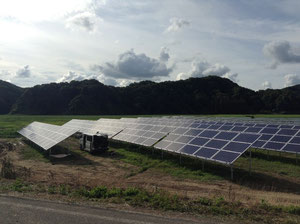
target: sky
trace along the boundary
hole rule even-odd
[[[202,77],[213,75],[228,78],[244,87],[256,90],[271,88],[277,89],[300,84],[300,0],[142,0],[19,0],[10,0],[1,2],[0,13],[0,79],[22,87],[26,87],[53,82],[69,82],[73,80],[96,79],[107,85],[124,86],[143,80],[161,81],[186,79],[192,77]]]

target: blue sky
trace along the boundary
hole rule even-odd
[[[240,85],[255,90],[269,88],[282,88],[300,83],[300,0],[294,0],[209,0],[146,0],[142,1],[138,0],[53,0],[49,1],[31,0],[12,0],[1,3],[0,14],[0,79],[25,87],[52,82],[68,82],[72,80],[97,79],[107,85],[124,86],[136,81],[147,80],[160,81],[175,80],[212,75],[229,78]]]

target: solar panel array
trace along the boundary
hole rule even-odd
[[[33,122],[19,131],[18,133],[22,135],[33,142],[41,147],[45,150],[47,150],[51,148],[55,145],[69,137],[78,131],[77,129],[64,127],[55,125],[48,124],[37,122]]]
[[[300,153],[300,120],[276,119],[269,120],[265,119],[238,118],[202,117],[177,117],[148,117],[132,118],[110,119],[100,119],[96,121],[78,120],[74,119],[66,123],[61,127],[75,129],[87,134],[106,133],[112,139],[136,144],[146,146],[153,146],[154,148],[187,155],[207,160],[228,164],[232,164],[246,151],[251,147],[269,150],[281,151],[293,153]]]
[[[118,133],[124,129],[124,128],[119,125],[114,125],[115,123],[114,119],[104,120],[94,121],[88,120],[84,120],[72,119],[72,120],[64,124],[63,127],[66,127],[73,128],[77,129],[84,134],[94,135],[98,133],[105,134],[107,134],[109,138],[110,138]]]

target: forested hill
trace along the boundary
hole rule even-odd
[[[241,87],[228,79],[212,76],[202,78],[191,78],[186,80],[172,81],[157,83],[149,81],[144,81],[132,84],[126,87],[117,87],[107,86],[95,80],[73,81],[69,83],[55,83],[39,85],[19,91],[21,92],[11,107],[10,112],[14,114],[85,114],[110,115],[117,114],[121,115],[130,114],[218,114],[233,113],[237,114],[254,113],[300,113],[300,85],[278,90],[266,90],[257,92]],[[12,88],[21,89],[12,85]],[[6,110],[0,113],[7,113]],[[0,91],[3,88],[1,84]]]
[[[0,79],[0,114],[6,114],[10,112],[12,106],[21,95],[23,93],[23,89],[12,84],[8,82],[2,81]]]

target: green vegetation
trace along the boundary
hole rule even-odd
[[[98,186],[93,188],[79,187],[73,187],[69,185],[47,186],[36,185],[24,182],[18,178],[17,180],[7,185],[0,184],[0,192],[10,191],[14,191],[26,193],[34,192],[45,193],[51,195],[55,194],[73,198],[83,198],[94,201],[116,203],[126,203],[132,206],[158,209],[167,211],[167,210],[183,212],[194,214],[216,215],[222,217],[234,218],[245,221],[264,223],[299,223],[300,210],[300,206],[274,206],[263,200],[259,203],[249,207],[238,201],[227,201],[222,197],[216,197],[212,198],[200,197],[196,199],[190,199],[178,196],[156,188],[154,191],[148,191],[144,189],[135,187],[121,188],[109,188],[105,186]]]
[[[165,158],[163,161],[161,158],[161,154],[157,152],[152,156],[149,147],[148,149],[144,148],[143,150],[134,151],[130,151],[119,147],[116,151],[122,161],[126,162],[139,167],[138,171],[130,173],[130,176],[133,176],[139,173],[145,172],[146,170],[151,169],[157,170],[181,179],[195,179],[203,181],[220,180],[224,178],[213,174],[207,171],[202,171],[200,167],[201,167],[201,162],[198,160],[192,160],[186,157],[180,166],[178,156],[174,156],[165,154]]]
[[[40,114],[47,115],[54,114],[58,115],[75,114],[87,114],[91,115],[95,114],[108,115],[121,114],[119,115],[137,114],[255,114],[260,113],[297,114],[300,110],[300,87],[299,85],[278,90],[261,90],[256,92],[252,90],[241,87],[228,79],[212,76],[200,78],[191,78],[186,80],[172,81],[157,83],[149,81],[143,81],[138,83],[134,83],[126,87],[119,87],[107,86],[95,80],[73,81],[69,83],[53,83],[35,86],[31,88],[23,89],[2,81],[0,83],[0,114],[5,114],[9,113],[18,114]]]
[[[1,166],[2,165],[1,169],[0,176],[7,179],[15,179],[16,177],[16,175],[15,168],[10,159],[11,158],[5,157],[4,157],[2,161],[2,162]]]

